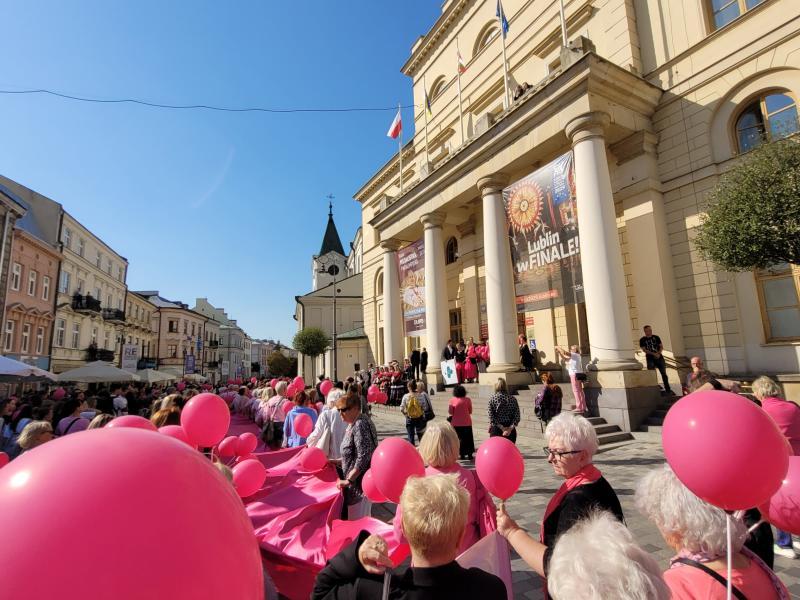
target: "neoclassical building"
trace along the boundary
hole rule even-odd
[[[591,369],[587,394],[596,412],[626,429],[635,429],[659,401],[655,372],[642,369],[644,358],[637,345],[646,324],[663,340],[673,390],[679,393],[679,373],[693,354],[704,358],[709,369],[721,374],[777,374],[791,396],[800,368],[799,267],[780,264],[769,272],[730,274],[702,260],[691,242],[709,191],[738,157],[780,130],[797,129],[797,99],[800,92],[800,4],[792,0],[713,2],[709,0],[566,0],[563,32],[558,2],[506,0],[507,36],[501,34],[494,1],[448,0],[431,29],[414,43],[402,71],[411,78],[414,94],[414,135],[402,149],[402,179],[396,155],[367,180],[354,196],[362,204],[364,327],[378,362],[404,358],[414,346],[425,345],[431,357],[429,377],[438,378],[438,357],[447,338],[488,337],[492,365],[480,382],[489,383],[501,376],[520,384],[518,333],[533,341],[545,368],[561,368],[554,347],[578,344]],[[424,331],[404,326],[397,253],[421,240],[424,245]],[[412,115],[405,115],[407,133]]]

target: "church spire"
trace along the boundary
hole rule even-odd
[[[332,206],[332,202],[329,202],[329,216],[327,225],[319,255],[322,256],[330,252],[335,252],[343,256],[346,256],[336,227],[333,219]]]

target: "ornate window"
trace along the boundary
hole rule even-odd
[[[737,18],[742,14],[762,3],[765,0],[711,0],[710,5],[715,28],[718,29],[723,27]]]
[[[796,103],[792,97],[786,93],[776,91],[764,95],[754,100],[743,109],[736,121],[735,129],[739,152],[746,152],[755,148],[765,141],[771,141],[798,132],[798,115]]]
[[[800,266],[783,263],[766,270],[757,271],[755,275],[757,284],[766,341],[792,341],[800,339]]]
[[[430,89],[428,98],[431,102],[439,95],[444,91],[445,85],[445,76],[440,76],[435,79]]]
[[[447,265],[455,263],[459,259],[458,250],[458,243],[455,237],[451,237],[447,242],[446,247],[445,260],[445,264]]]
[[[499,28],[495,19],[483,27],[477,38],[473,50],[473,56],[477,54],[495,38],[499,33]]]

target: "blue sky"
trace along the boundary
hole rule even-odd
[[[338,114],[274,114],[160,110],[132,105],[87,104],[44,96],[0,94],[0,173],[62,203],[68,211],[130,261],[128,284],[131,289],[158,289],[165,297],[188,302],[203,296],[226,309],[253,337],[274,337],[288,343],[295,331],[294,296],[311,290],[310,260],[320,247],[327,217],[327,193],[335,194],[334,215],[345,247],[360,224],[360,210],[352,195],[396,150],[396,144],[385,136],[393,111]],[[335,2],[187,1],[19,0],[4,4],[0,56],[0,90],[45,89],[98,98],[134,98],[163,103],[286,108],[388,107],[411,104],[411,81],[399,72],[415,39],[433,25],[442,3],[428,0]],[[407,111],[403,123],[410,128],[412,115]]]

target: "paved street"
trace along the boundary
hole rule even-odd
[[[616,491],[621,502],[628,526],[642,547],[653,553],[665,569],[672,554],[655,527],[637,512],[634,505],[634,494],[637,481],[647,470],[663,463],[664,459],[660,444],[652,442],[634,441],[627,445],[597,454],[595,463]],[[520,525],[536,534],[547,502],[560,484],[546,460],[541,449],[542,443],[535,447],[520,445],[525,461],[525,478],[521,489],[507,504],[509,512]],[[512,554],[512,568],[515,599],[536,600],[543,598],[540,579],[523,561]],[[794,561],[777,556],[775,562],[776,571],[787,586],[793,598],[800,598],[800,560]],[[394,419],[390,421],[381,415],[376,418],[376,426],[383,437],[405,435],[401,422]],[[392,515],[383,507],[375,507],[375,516],[386,519]]]

